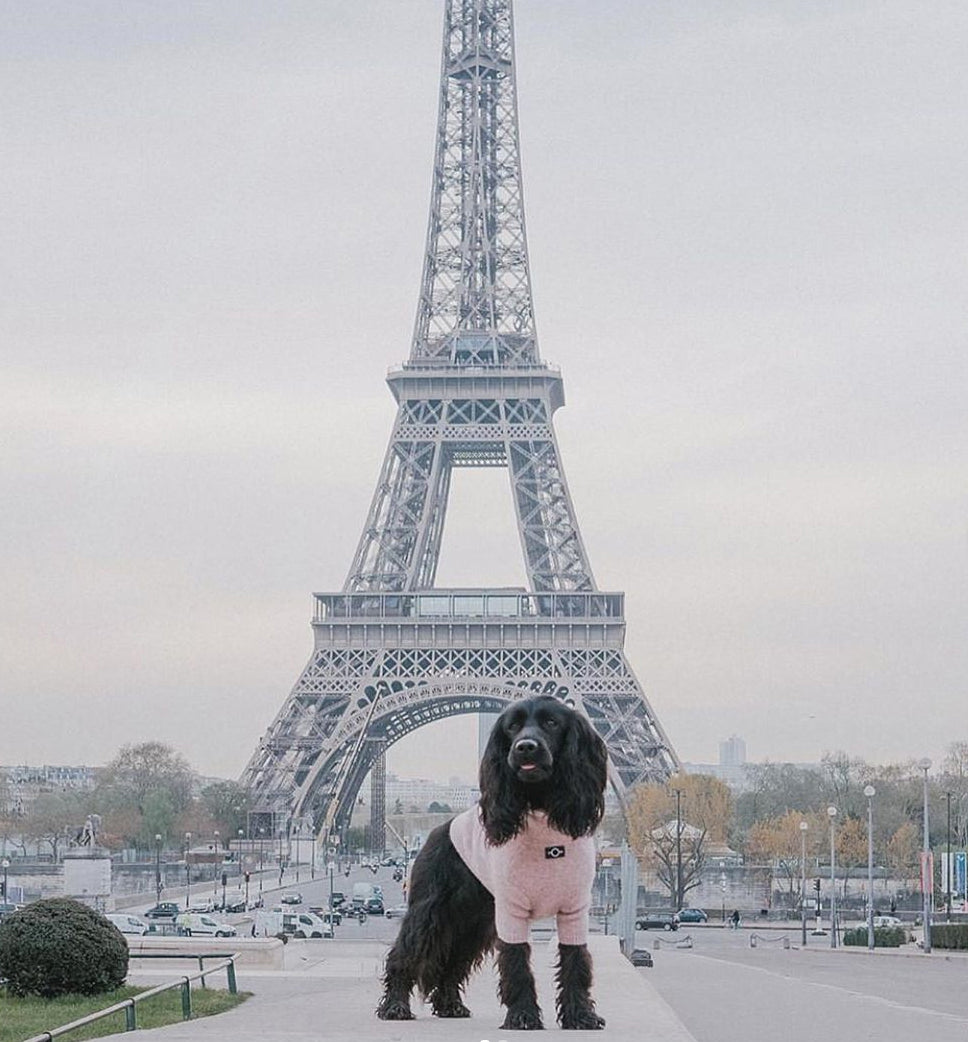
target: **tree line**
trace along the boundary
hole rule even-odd
[[[0,836],[26,857],[29,845],[56,861],[76,838],[89,815],[99,815],[98,843],[110,850],[131,849],[153,850],[159,834],[165,847],[182,846],[187,832],[200,841],[212,839],[217,830],[224,843],[246,827],[248,800],[246,790],[234,781],[218,781],[204,786],[183,755],[159,741],[125,745],[98,775],[94,789],[43,792],[21,808],[15,803],[10,782],[0,781]]]
[[[924,771],[916,760],[877,766],[838,752],[825,754],[817,767],[771,762],[746,765],[746,786],[735,794],[722,781],[707,775],[675,775],[665,784],[640,785],[631,791],[626,809],[628,840],[644,867],[653,870],[678,908],[688,891],[698,886],[704,865],[712,852],[725,857],[732,850],[747,863],[770,865],[777,883],[795,900],[800,889],[802,853],[805,847],[809,876],[818,863],[830,864],[830,807],[835,807],[834,840],[836,864],[846,871],[866,866],[868,858],[868,785],[876,790],[871,798],[874,862],[896,879],[912,884],[918,878],[923,836]],[[950,744],[942,763],[928,778],[929,840],[932,850],[965,849],[968,844],[968,741]]]

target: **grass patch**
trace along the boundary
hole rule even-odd
[[[19,1042],[101,1010],[150,989],[143,987],[126,986],[97,996],[64,996],[54,999],[34,997],[21,998],[12,996],[0,987],[0,1042]],[[137,1004],[137,1028],[154,1028],[182,1021],[181,988],[176,988]],[[225,990],[192,986],[192,1017],[207,1016],[229,1010],[248,998],[250,993],[241,992],[234,996]],[[65,1042],[77,1042],[125,1031],[125,1014],[123,1010],[92,1024],[64,1035]]]

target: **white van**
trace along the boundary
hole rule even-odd
[[[333,926],[315,914],[307,911],[283,911],[280,907],[268,911],[263,910],[257,911],[254,927],[254,935],[259,937],[286,934],[295,938],[334,938]]]
[[[237,937],[237,931],[232,925],[218,921],[209,915],[186,912],[178,915],[176,922],[179,932],[184,936],[205,935],[219,937]]]
[[[108,913],[106,917],[122,934],[145,935],[149,933],[150,927],[146,921],[127,913]]]

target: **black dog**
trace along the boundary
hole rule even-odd
[[[597,1029],[605,1026],[591,999],[592,965],[585,941],[594,851],[590,837],[603,817],[607,762],[606,747],[586,718],[552,697],[535,697],[512,703],[496,722],[480,767],[480,805],[432,831],[412,867],[407,913],[386,962],[383,996],[376,1013],[383,1020],[411,1020],[410,995],[415,984],[439,1017],[469,1017],[461,995],[467,978],[496,944],[498,953],[499,997],[507,1009],[503,1029],[539,1029],[542,1025],[527,940],[527,918],[558,914],[559,944],[556,1011],[562,1029]],[[547,882],[557,875],[566,880],[569,872],[576,877],[569,896],[559,897],[553,906],[542,907],[555,887]],[[484,885],[467,865],[492,857],[499,861],[497,868],[483,864]],[[535,876],[542,882],[538,889],[530,885]]]

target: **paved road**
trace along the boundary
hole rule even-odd
[[[689,928],[695,946],[690,951],[663,947],[654,953],[655,967],[642,971],[699,1042],[747,1042],[751,1039],[782,1038],[782,1042],[799,1042],[876,1040],[880,1042],[943,1042],[968,1037],[968,957],[913,953],[906,955],[847,950],[832,951],[821,942],[787,951],[767,942],[750,949],[747,929],[737,933],[709,928]],[[651,948],[653,936],[639,934],[639,945]],[[799,930],[789,931],[791,944],[799,944]]]

